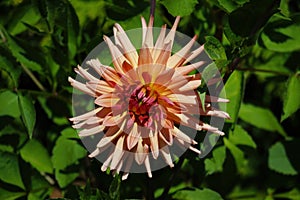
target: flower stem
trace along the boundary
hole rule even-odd
[[[241,71],[257,72],[261,72],[270,73],[278,75],[286,76],[290,76],[290,74],[286,72],[282,72],[270,70],[265,69],[249,68],[242,68],[239,67],[235,69]]]
[[[41,91],[46,91],[46,89],[44,87],[34,75],[25,65],[21,64],[22,69],[25,71],[25,72],[32,80],[37,86]]]
[[[154,199],[153,186],[154,184],[152,179],[150,177],[150,180],[147,176],[147,187],[146,196],[147,194],[146,198],[147,200],[151,200]]]
[[[163,200],[167,198],[169,191],[172,185],[175,180],[176,176],[179,172],[185,159],[187,155],[187,150],[179,159],[179,160],[175,166],[173,170],[173,172],[170,178],[169,179],[168,183],[164,189],[163,193],[162,194],[158,199],[161,200]]]
[[[156,4],[156,0],[149,0],[151,1],[150,6],[150,15],[154,17],[155,10]]]

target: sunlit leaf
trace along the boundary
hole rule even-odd
[[[51,159],[53,164],[54,167],[55,165],[55,176],[60,186],[60,187],[64,187],[68,185],[70,183],[78,176],[78,172],[64,172],[62,171],[68,167],[68,166],[76,164],[78,160],[86,156],[86,150],[81,146],[74,140],[71,140],[65,137],[66,136],[62,136],[57,139],[54,149],[53,147],[53,154]]]
[[[294,168],[289,160],[289,158],[286,153],[285,149],[282,143],[278,142],[272,146],[269,150],[269,155],[268,162],[269,168],[277,172],[288,175],[297,175],[298,173]]]
[[[27,129],[29,137],[32,138],[32,136],[36,120],[36,114],[34,106],[31,99],[28,97],[21,94],[19,94],[18,97],[19,108],[21,112],[22,119],[24,124]]]
[[[31,70],[39,72],[43,71],[41,66],[37,61],[37,59],[42,59],[41,55],[40,57],[41,52],[36,48],[35,51],[38,51],[34,54],[32,54],[19,44],[18,43],[15,37],[13,37],[7,33],[5,29],[1,26],[0,25],[0,30],[2,31],[4,35],[7,40],[7,44],[12,54],[17,60],[19,62]],[[31,47],[30,47],[30,48],[34,49]],[[38,57],[36,56],[39,55]]]
[[[300,108],[300,92],[299,94],[300,88],[300,73],[296,73],[295,75],[291,76],[288,82],[287,91],[286,95],[283,99],[283,105],[284,103],[283,110],[283,114],[281,117],[281,121],[285,120],[287,118],[290,116]]]
[[[2,188],[0,188],[0,199],[7,200],[13,200],[18,199],[18,198],[26,195],[26,192],[14,192],[6,190]]]
[[[191,188],[191,190],[187,190],[187,189],[177,191],[172,197],[172,198],[180,200],[204,200],[202,199],[209,200],[220,200],[224,199],[221,196],[221,195],[214,191],[206,188],[203,189]]]
[[[64,136],[64,137],[72,139],[72,138],[75,139],[79,139],[79,137],[75,129],[71,128],[67,128],[61,131],[62,136]]]
[[[238,145],[243,145],[248,146],[254,148],[256,148],[256,145],[252,138],[240,125],[236,125],[233,132],[232,130],[229,135],[229,139],[233,144]]]
[[[244,81],[243,72],[238,71],[234,71],[230,76],[225,85],[226,98],[230,100],[230,101],[226,106],[226,112],[230,115],[230,119],[227,119],[227,121],[235,123],[237,120],[237,118],[241,104],[242,99],[244,91]]]
[[[37,23],[40,18],[40,17],[37,13],[37,11],[34,6],[28,5],[26,6],[19,7],[18,13],[16,13],[15,17],[12,18],[9,24],[10,25],[8,30],[12,35],[16,35],[26,30],[26,26],[22,23],[19,22],[24,22],[28,24],[33,24]]]
[[[290,191],[276,194],[272,195],[276,198],[282,198],[296,200],[300,200],[300,193],[299,189],[295,188],[291,190]]]
[[[230,13],[231,12],[237,8],[237,6],[233,1],[229,0],[218,0],[218,2],[222,8],[223,8],[228,12]]]
[[[226,150],[225,146],[220,146],[222,147],[215,148],[212,152],[212,158],[208,158],[204,160],[205,166],[205,170],[206,170],[208,175],[212,174],[216,172],[222,172],[223,168],[223,166],[226,156]]]
[[[18,186],[23,189],[25,189],[25,187],[22,180],[20,172],[19,164],[17,155],[0,151],[0,171],[1,171],[0,175],[0,179],[5,182],[14,185]]]
[[[206,36],[205,39],[206,41],[204,45],[206,53],[207,53],[210,58],[211,59],[213,60],[218,68],[222,68],[228,65],[229,63],[229,61],[227,61],[227,58],[226,54],[225,49],[221,43],[218,39],[212,36]]]
[[[198,3],[197,0],[179,0],[175,1],[171,0],[164,0],[160,2],[167,8],[167,9],[170,14],[174,16],[186,16],[190,14],[194,11],[195,7],[196,4]]]
[[[18,117],[20,116],[20,112],[18,104],[18,96],[14,93],[10,91],[5,91],[1,93],[0,94],[0,104],[1,102],[0,111],[0,116],[4,116],[7,115],[13,117]]]
[[[279,52],[289,52],[293,51],[298,50],[300,49],[299,45],[300,39],[299,30],[300,32],[300,16],[295,15],[297,16],[290,18],[292,19],[283,19],[279,17],[274,17],[275,19],[269,23],[268,24],[264,29],[262,34],[261,35],[261,40],[263,41],[263,45],[268,49]]]
[[[265,108],[258,107],[250,104],[242,104],[240,109],[239,116],[242,120],[258,128],[264,129],[265,130],[274,132],[276,131],[282,135],[282,136],[286,137],[287,135],[286,133],[274,115],[271,111]]]
[[[289,6],[289,0],[281,0],[280,5],[280,10],[283,15],[288,16],[290,15]]]
[[[22,148],[20,152],[23,159],[28,162],[39,171],[42,172],[53,173],[53,169],[51,161],[49,154],[45,148],[46,147],[43,147],[41,143],[36,140],[33,139],[33,140],[28,141],[24,147]]]

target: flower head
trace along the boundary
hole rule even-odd
[[[207,96],[204,105],[201,102],[197,89],[202,81],[200,73],[190,73],[206,63],[201,61],[191,64],[191,60],[197,57],[203,50],[203,46],[191,51],[196,40],[196,36],[179,51],[172,54],[175,32],[180,18],[177,17],[171,30],[167,33],[166,25],[162,27],[154,44],[153,38],[153,17],[151,17],[147,26],[146,21],[142,17],[142,46],[138,52],[120,25],[116,24],[114,28],[114,42],[104,35],[104,40],[108,46],[112,59],[113,67],[104,65],[97,59],[92,59],[87,62],[89,69],[84,69],[79,66],[74,71],[86,80],[85,84],[71,78],[68,79],[72,86],[95,98],[94,102],[96,106],[94,110],[79,116],[69,119],[74,123],[73,128],[80,129],[79,136],[84,137],[101,134],[103,135],[89,157],[96,157],[106,152],[102,170],[109,168],[115,172],[124,171],[123,179],[127,178],[129,172],[137,166],[143,166],[149,177],[152,177],[151,171],[156,164],[161,161],[173,168],[172,147],[176,145],[184,149],[188,148],[200,154],[199,150],[192,145],[198,144],[191,135],[179,128],[182,126],[194,131],[206,130],[221,135],[225,134],[217,128],[203,122],[199,119],[201,115],[229,118],[228,114],[213,108],[210,102],[228,102],[224,99]],[[93,75],[87,71],[94,70],[99,77]]]

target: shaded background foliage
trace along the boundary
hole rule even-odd
[[[299,70],[300,44],[300,2],[296,0],[177,0],[157,0],[155,19],[155,25],[160,26],[165,23],[171,26],[176,15],[183,16],[178,30],[190,36],[199,35],[198,43],[205,44],[206,51],[215,62],[224,77],[226,93],[231,102],[226,106],[232,118],[226,121],[224,130],[226,134],[206,158],[200,159],[190,152],[186,152],[184,159],[179,160],[173,169],[165,168],[155,172],[153,178],[149,179],[143,174],[132,174],[127,181],[121,183],[118,176],[114,178],[108,173],[100,172],[100,163],[96,160],[87,158],[87,153],[74,130],[70,126],[68,117],[72,116],[71,107],[72,89],[67,81],[67,76],[74,76],[73,69],[77,64],[81,64],[85,57],[102,39],[103,35],[112,35],[112,27],[115,22],[119,23],[127,30],[140,27],[140,16],[149,17],[150,3],[142,0],[1,0],[0,5],[0,138],[0,199],[27,199],[31,200],[51,198],[82,199],[120,199],[133,198],[190,199],[300,199],[299,176],[300,168],[299,141],[300,74]]]

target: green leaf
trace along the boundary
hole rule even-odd
[[[80,139],[78,135],[76,130],[72,128],[67,128],[61,131],[62,136],[67,137],[65,138],[76,139]]]
[[[0,171],[1,171],[0,175],[0,179],[5,182],[8,183],[18,186],[23,189],[25,189],[21,176],[20,171],[19,165],[18,158],[16,155],[9,153],[0,151]]]
[[[236,123],[238,114],[240,109],[241,104],[244,92],[244,80],[243,73],[239,71],[235,70],[230,76],[226,83],[224,88],[226,93],[226,98],[230,100],[231,101],[227,104],[226,105],[226,110],[229,115],[231,118],[232,119],[227,119],[228,122],[231,122]]]
[[[290,15],[289,6],[289,0],[281,0],[280,5],[280,10],[283,15],[288,16]]]
[[[252,138],[240,125],[236,125],[233,132],[232,130],[229,135],[229,139],[233,144],[238,145],[243,145],[248,146],[254,148],[256,148],[256,145]]]
[[[206,36],[205,39],[206,39],[206,43],[204,45],[206,51],[209,56],[212,60],[227,60],[226,53],[224,48],[220,41],[216,38],[212,36]]]
[[[243,39],[242,37],[233,32],[230,26],[228,18],[225,18],[224,21],[224,26],[223,24],[224,33],[226,37],[230,43],[231,44],[236,46],[236,48],[241,48],[241,44],[240,44]]]
[[[223,166],[226,156],[226,150],[225,146],[220,146],[222,147],[215,148],[212,152],[212,158],[207,159],[206,158],[204,162],[205,164],[205,170],[206,170],[208,175],[212,174],[216,172],[222,172],[223,170]]]
[[[300,16],[296,15],[290,19],[284,19],[281,17],[275,16],[273,20],[266,25],[261,35],[261,39],[263,43],[263,47],[264,46],[268,49],[279,52],[289,52],[293,51],[300,50],[300,46],[298,45],[300,42],[300,33],[299,35],[300,27]]]
[[[1,103],[0,110],[0,116],[4,116],[7,115],[15,118],[20,116],[20,112],[18,104],[18,96],[14,93],[10,91],[5,91],[1,93],[0,94],[0,105]]]
[[[299,72],[292,76],[291,76],[289,80],[288,81],[287,91],[286,95],[283,100],[283,113],[281,117],[281,121],[285,120],[287,118],[297,111],[300,107],[300,92],[299,94],[300,88],[300,74]]]
[[[287,137],[286,133],[276,118],[271,111],[265,108],[258,107],[250,104],[242,104],[240,109],[239,116],[242,120],[258,128],[260,128],[269,131],[274,132],[276,131],[282,135],[282,136]]]
[[[70,183],[78,176],[78,172],[73,173],[61,172],[64,170],[69,166],[76,164],[78,160],[86,156],[86,150],[75,141],[69,139],[64,136],[60,136],[62,137],[59,137],[53,149],[53,154],[51,158],[52,162],[55,167],[55,176],[57,180],[60,187],[64,187],[68,185]]]
[[[77,43],[78,43],[77,39],[79,32],[79,22],[78,18],[74,9],[69,1],[59,0],[46,0],[47,15],[48,22],[52,30],[56,30],[58,26],[60,28],[64,31],[63,32],[60,37],[64,37],[66,38],[61,38],[61,42],[60,40],[62,46],[66,45],[68,48],[68,53],[69,59],[71,59],[75,56],[77,49]]]
[[[197,0],[175,0],[177,1],[169,0],[164,0],[160,2],[167,8],[167,9],[169,13],[175,17],[176,16],[185,16],[189,15],[194,11],[195,7],[198,2]]]
[[[208,81],[216,76],[219,72],[217,67],[215,63],[216,62],[213,62],[211,63],[206,67],[204,69],[201,75],[202,75],[202,79],[204,80],[201,84],[201,86],[208,83]]]
[[[293,200],[300,200],[300,191],[296,188],[293,189],[287,192],[276,194],[272,195],[276,198],[292,199]]]
[[[37,60],[36,55],[40,55],[42,53],[38,52],[34,53],[36,54],[31,54],[24,48],[19,45],[14,37],[9,35],[4,28],[0,25],[0,29],[7,40],[8,47],[12,54],[17,60],[17,61],[21,63],[31,70],[39,72],[41,72],[43,71],[41,65],[37,63],[36,58]],[[36,51],[40,51],[35,48],[34,50]],[[39,59],[41,58],[40,56]]]
[[[20,152],[23,159],[28,162],[39,171],[42,172],[53,173],[53,169],[51,160],[49,155],[45,147],[43,147],[41,143],[36,140],[32,139],[33,140],[28,141],[24,147],[22,148]]]
[[[242,151],[234,144],[229,140],[226,138],[224,138],[224,143],[226,147],[227,148],[228,148],[231,153],[232,154],[234,158],[236,163],[237,169],[240,173],[243,172],[244,169],[246,164],[247,164],[247,160],[245,158],[243,151]]]
[[[268,164],[269,168],[277,172],[287,175],[297,175],[298,173],[294,168],[291,163],[287,156],[286,151],[282,143],[280,142],[278,142],[271,147],[270,146],[269,153]]]
[[[18,198],[26,195],[26,193],[24,192],[14,192],[8,191],[4,189],[0,188],[0,199],[7,200],[13,200],[18,199]]]
[[[187,189],[181,190],[180,190],[177,192],[172,196],[174,199],[183,200],[220,200],[224,199],[221,196],[221,195],[214,191],[206,188],[202,189],[193,188],[190,190],[185,190]]]
[[[67,23],[68,41],[68,46],[70,57],[71,58],[72,58],[76,55],[77,49],[77,39],[79,32],[79,20],[73,7],[70,3],[69,1],[65,1],[69,4],[66,5],[68,6],[67,13]]]
[[[20,94],[18,95],[19,103],[19,108],[21,112],[22,119],[24,124],[27,129],[29,137],[30,138],[32,138],[32,136],[36,120],[36,114],[34,106],[32,102],[29,97],[25,96],[23,96]]]
[[[15,89],[17,86],[18,88],[18,84],[19,78],[21,74],[21,68],[17,67],[16,64],[14,57],[12,55],[9,50],[5,47],[0,45],[0,69],[1,69],[7,72],[10,76],[14,84]]]
[[[231,12],[237,8],[237,6],[233,1],[229,0],[218,0],[218,2],[222,8],[223,8],[228,12],[230,13]]]
[[[17,15],[17,18],[16,15],[12,18],[9,24],[9,31],[12,35],[16,35],[26,30],[26,26],[22,23],[19,22],[24,22],[28,24],[33,24],[37,23],[40,18],[35,8],[31,5],[25,5],[27,6],[19,7]],[[17,11],[17,9],[14,10]]]
[[[263,78],[271,77],[274,76],[278,76],[278,74],[272,72],[278,72],[280,75],[280,73],[287,74],[291,73],[287,66],[285,66],[290,56],[289,54],[281,54],[275,53],[268,57],[263,61],[259,61],[256,63],[255,63],[253,67],[256,69],[262,70],[265,72],[258,72],[260,71],[254,72],[258,75]],[[268,73],[264,71],[271,71],[271,73]],[[262,49],[257,48],[257,52],[258,51]]]
[[[257,0],[253,0],[247,3],[246,3],[241,7],[237,9],[230,13],[229,18],[229,23],[232,30],[237,34],[241,36],[246,37],[254,35],[261,27],[263,27],[268,20],[273,14],[277,12],[277,8],[279,7],[280,0],[263,0],[265,1]]]
[[[244,4],[250,1],[251,0],[218,0],[219,6],[227,12],[229,13],[240,7]]]
[[[205,112],[205,106],[206,92],[201,93],[199,92],[198,92],[200,99],[202,108]]]

